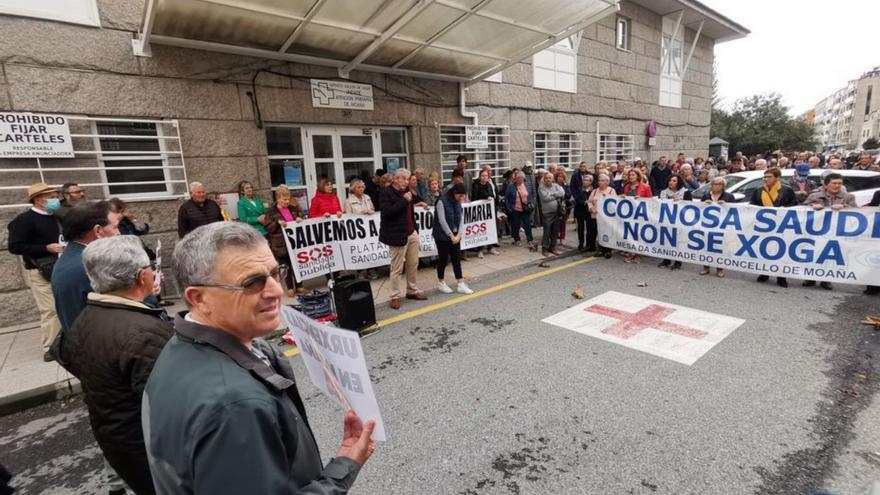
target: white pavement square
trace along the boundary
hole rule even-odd
[[[566,310],[546,318],[543,322],[678,362],[687,365],[691,365],[746,321],[745,320],[613,291],[609,291]]]

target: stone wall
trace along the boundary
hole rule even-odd
[[[660,45],[662,17],[642,7],[623,1],[621,5],[620,15],[631,19],[631,51],[618,50],[615,45],[615,16],[608,17],[585,29],[578,53],[578,78],[576,94],[533,88],[531,58],[504,71],[501,83],[484,82],[472,86],[468,92],[468,103],[477,106],[482,123],[511,126],[511,160],[516,165],[533,158],[532,130],[583,132],[583,159],[589,162],[596,161],[596,132],[633,134],[635,138],[635,156],[653,160],[662,155],[672,155],[682,152],[689,156],[707,156],[708,150],[714,41],[703,36],[698,41],[683,84],[681,109],[659,106]],[[657,144],[649,149],[646,134],[647,123],[651,120],[657,121]],[[685,28],[684,48],[688,52],[696,32]]]
[[[130,46],[143,9],[143,0],[99,0],[101,29],[0,15],[0,110],[25,111],[125,118],[178,119],[188,179],[202,181],[210,192],[232,191],[239,180],[249,180],[265,200],[270,200],[270,181],[264,130],[257,125],[252,95],[257,101],[262,121],[357,126],[407,126],[411,166],[440,171],[439,124],[466,124],[458,110],[458,88],[455,84],[354,71],[352,80],[374,85],[375,111],[318,110],[312,107],[307,78],[337,78],[335,69],[154,45],[152,58],[135,57]],[[636,134],[637,154],[648,157],[644,133],[647,120],[658,121],[658,142],[650,156],[681,151],[693,156],[707,153],[713,41],[700,40],[684,84],[682,109],[662,108],[658,104],[661,17],[647,10],[623,1],[621,14],[632,18],[632,51],[626,52],[614,48],[614,16],[586,29],[578,57],[578,94],[571,94],[532,88],[530,59],[505,70],[502,84],[480,82],[469,89],[468,102],[484,123],[511,127],[511,164],[518,166],[533,157],[531,130],[575,131],[584,133],[584,159],[594,161],[597,125],[601,132]],[[7,228],[0,230],[0,327],[35,320],[34,303],[24,284],[18,259],[7,252]],[[182,200],[135,202],[132,207],[152,227],[145,241],[153,246],[160,237],[167,255],[176,240],[176,212]],[[91,171],[66,176],[57,171],[46,178],[51,182],[95,180]],[[72,160],[53,160],[47,166],[91,166],[79,158]],[[0,223],[7,224],[18,211],[0,207]],[[3,168],[28,166],[15,160],[0,160]],[[5,192],[1,204],[25,202]],[[101,197],[101,190],[86,189],[91,198]],[[23,179],[3,176],[0,185]],[[686,31],[685,47],[689,47],[693,32]]]

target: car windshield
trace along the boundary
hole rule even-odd
[[[736,184],[745,180],[745,177],[732,175],[725,175],[724,178],[726,183],[725,188],[726,191]],[[709,190],[711,186],[709,182],[695,190],[692,194],[694,198],[702,198]]]

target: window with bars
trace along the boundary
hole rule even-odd
[[[625,160],[629,162],[633,160],[634,152],[634,139],[633,135],[617,134],[600,134],[598,138],[598,161],[604,161],[609,162],[614,161]]]
[[[536,168],[543,168],[550,162],[566,168],[576,168],[582,159],[582,137],[580,133],[569,132],[535,131],[533,135],[534,164]]]
[[[457,166],[456,159],[460,154],[468,158],[468,167],[474,174],[486,164],[491,167],[493,179],[498,181],[504,172],[510,168],[509,150],[510,144],[509,129],[505,127],[488,127],[488,139],[489,145],[486,149],[475,150],[466,148],[465,126],[440,125],[440,136],[441,168],[441,183],[446,184],[451,180],[452,172]]]
[[[95,121],[95,125],[100,154],[98,158],[106,180],[107,196],[162,195],[171,193],[171,185],[168,181],[168,170],[163,168],[166,164],[162,142],[159,138],[159,129],[154,122],[142,122]]]

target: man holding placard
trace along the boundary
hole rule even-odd
[[[305,412],[288,358],[262,338],[279,327],[283,291],[280,281],[288,267],[278,264],[265,239],[255,229],[241,223],[219,222],[198,227],[175,246],[173,265],[191,312],[175,320],[175,334],[158,358],[143,396],[144,436],[157,494],[223,493],[288,493],[347,494],[362,466],[376,447],[370,438],[376,421],[363,422],[351,411],[344,418],[344,436],[335,458],[324,467]]]

